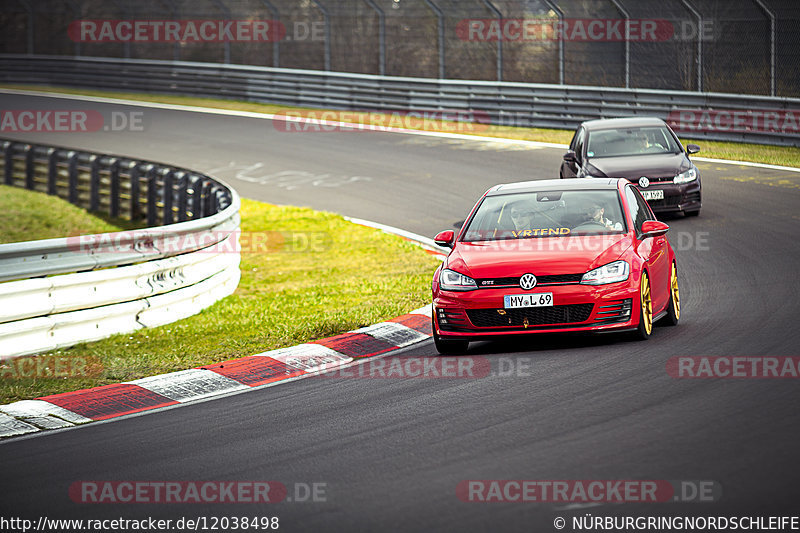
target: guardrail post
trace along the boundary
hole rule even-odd
[[[157,175],[157,168],[151,165],[146,174],[147,184],[147,226],[153,226],[157,225]]]
[[[68,201],[77,206],[78,196],[78,173],[77,169],[79,153],[71,150],[67,155],[68,157]]]
[[[93,155],[89,157],[90,165],[90,187],[89,210],[91,212],[99,211],[99,196],[100,180],[99,171],[100,157]]]
[[[214,184],[209,181],[204,181],[202,189],[203,189],[203,197],[202,202],[203,206],[202,215],[203,217],[211,215],[215,213],[213,202]]]
[[[164,177],[163,184],[163,209],[162,224],[171,224],[173,220],[174,186],[175,170],[169,170]]]
[[[202,179],[196,176],[192,176],[190,179],[191,191],[191,219],[202,218]]]
[[[48,163],[48,172],[47,177],[48,181],[47,188],[47,193],[50,195],[57,195],[58,161],[58,151],[54,148],[49,148],[47,153]]]
[[[12,146],[11,142],[5,141],[7,142],[3,142],[4,166],[4,184],[9,185],[13,185],[13,167]]]
[[[109,217],[116,218],[120,216],[120,184],[119,171],[120,163],[117,158],[112,158],[109,165],[110,181],[109,213]]]
[[[187,198],[188,180],[188,176],[186,172],[179,172],[177,196],[178,202],[178,221],[182,222],[187,220]]]
[[[34,188],[34,151],[32,146],[26,144],[24,148],[25,164],[25,185],[26,189],[33,190]]]
[[[140,165],[134,162],[130,170],[130,216],[132,221],[137,221],[141,218],[140,199],[140,184],[141,174]]]

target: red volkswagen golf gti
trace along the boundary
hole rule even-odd
[[[569,179],[524,182],[498,185],[487,191],[477,203],[459,232],[443,231],[434,238],[437,243],[453,249],[433,277],[433,331],[436,348],[441,353],[458,353],[467,350],[469,341],[545,332],[584,332],[633,331],[641,340],[651,336],[654,321],[662,319],[668,324],[676,326],[680,315],[680,302],[675,254],[665,236],[670,226],[657,220],[638,189],[626,179]]]

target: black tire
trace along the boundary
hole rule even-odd
[[[640,319],[635,333],[635,337],[640,340],[647,340],[651,336],[653,325],[652,316],[653,318],[651,291],[650,282],[647,273],[643,271],[640,284],[639,297]]]
[[[456,340],[444,340],[440,338],[436,331],[436,325],[434,322],[435,318],[432,314],[432,330],[435,347],[438,352],[443,355],[460,355],[466,352],[470,341]]]
[[[662,320],[662,324],[670,326],[675,326],[679,323],[681,309],[680,308],[680,295],[678,283],[678,276],[676,263],[673,261],[670,277],[670,286],[669,284],[670,298],[667,310],[667,315]]]

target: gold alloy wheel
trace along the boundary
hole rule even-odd
[[[653,325],[652,302],[651,297],[650,284],[647,275],[643,273],[641,281],[641,288],[640,292],[641,296],[641,319],[646,335],[650,335],[652,331]]]
[[[678,282],[677,271],[674,264],[672,268],[671,281],[671,295],[675,318],[676,319],[680,319],[680,298]]]

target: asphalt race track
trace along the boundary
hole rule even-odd
[[[678,328],[658,327],[647,343],[618,336],[545,336],[504,343],[472,343],[469,355],[487,358],[498,373],[477,379],[308,379],[206,402],[0,444],[0,516],[110,518],[229,516],[279,516],[282,531],[553,531],[556,517],[701,515],[724,516],[796,514],[800,506],[798,442],[800,435],[800,379],[673,379],[665,365],[674,356],[799,356],[800,286],[797,282],[800,218],[800,173],[700,162],[704,203],[700,218],[667,218],[681,276],[682,316]],[[213,173],[235,187],[242,196],[279,204],[305,205],[391,225],[427,236],[459,225],[480,194],[495,183],[556,177],[563,149],[514,147],[500,143],[371,132],[286,132],[269,120],[3,94],[4,109],[89,109],[143,112],[144,131],[77,133],[22,133],[6,136],[157,160]],[[462,480],[654,480],[713,481],[722,494],[715,502],[577,505],[558,503],[489,503],[460,501],[455,490]],[[291,488],[298,484],[325,483],[325,501],[254,504],[75,504],[67,494],[71,483],[83,480],[276,480]],[[406,355],[434,355],[432,341],[405,350]]]

